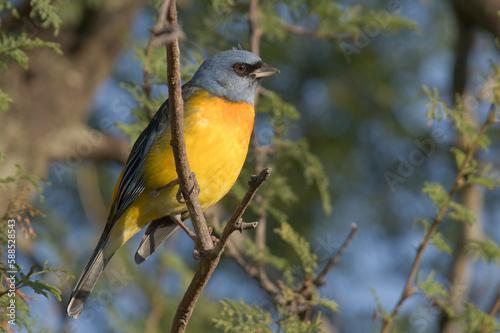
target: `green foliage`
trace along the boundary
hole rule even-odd
[[[455,316],[453,309],[448,305],[449,298],[449,294],[444,285],[443,285],[435,280],[435,272],[431,271],[427,276],[423,282],[417,283],[417,287],[423,292],[426,298],[433,301],[434,306],[438,306],[441,308],[451,317]]]
[[[424,188],[422,189],[422,193],[427,194],[430,196],[435,206],[439,209],[449,204],[450,199],[448,194],[441,184],[437,183],[431,183],[426,181],[424,184]]]
[[[423,224],[425,236],[423,242],[429,239],[439,251],[451,254],[452,250],[445,240],[442,233],[435,230],[447,211],[447,217],[453,220],[473,225],[477,219],[475,215],[463,205],[451,199],[449,193],[453,194],[466,184],[479,184],[493,190],[498,184],[498,172],[492,172],[493,165],[489,164],[481,168],[478,167],[479,163],[473,158],[476,146],[487,150],[491,140],[485,134],[486,126],[479,130],[470,120],[470,112],[463,107],[461,97],[456,95],[454,108],[449,107],[445,101],[439,98],[439,91],[435,88],[431,91],[427,86],[423,86],[424,93],[431,99],[427,104],[429,108],[425,114],[429,125],[435,120],[451,119],[465,146],[464,150],[454,147],[449,150],[454,155],[459,175],[450,192],[447,192],[441,184],[426,182],[422,191],[430,196],[439,213],[434,219],[432,229],[429,220],[419,218],[415,220],[414,224]],[[426,298],[432,301],[433,306],[437,306],[444,310],[452,320],[460,326],[462,332],[494,332],[498,327],[493,318],[476,308],[473,304],[466,301],[463,302],[464,311],[455,314],[456,304],[452,307],[450,303],[453,297],[440,282],[435,280],[435,272],[431,272],[423,282],[418,282],[420,276],[417,276],[416,288],[420,289],[424,294]],[[500,263],[500,247],[493,241],[488,239],[484,241],[471,241],[466,246],[467,250],[472,253],[475,259],[481,257],[487,261]],[[383,317],[391,322],[395,317]],[[418,269],[417,265],[411,269]],[[497,74],[500,74],[496,66]],[[495,87],[493,91],[499,91]]]
[[[39,199],[43,202],[44,198],[41,194],[42,187],[41,187],[40,183],[51,184],[47,179],[35,175],[31,175],[27,174],[22,166],[16,163],[16,174],[11,176],[7,176],[3,178],[0,178],[0,192],[8,188],[13,185],[20,189],[26,186],[26,182],[34,188],[39,195]]]
[[[451,248],[443,238],[442,234],[440,232],[436,232],[432,237],[432,244],[441,252],[445,252],[449,254],[453,253]]]
[[[0,110],[5,111],[9,108],[9,104],[13,103],[13,99],[7,94],[0,90]]]
[[[437,120],[448,119],[450,114],[450,108],[444,100],[439,98],[439,93],[438,89],[434,87],[432,91],[425,85],[423,85],[422,88],[425,94],[429,97],[430,101],[426,102],[429,108],[424,115],[428,120],[430,125],[433,120]]]
[[[32,6],[32,10],[29,16],[33,18],[39,16],[42,21],[41,28],[49,28],[51,25],[54,29],[54,34],[58,35],[60,28],[62,24],[62,21],[58,13],[58,9],[59,5],[57,1],[47,0],[31,0],[30,5]]]
[[[57,43],[43,41],[39,38],[32,38],[24,32],[19,34],[7,33],[2,31],[0,35],[0,68],[9,68],[9,61],[13,61],[25,69],[28,69],[28,57],[24,51],[37,47],[41,47],[50,49],[59,54],[62,54]],[[46,28],[53,25],[54,33],[57,34],[62,23],[57,13],[57,6],[53,5],[51,0],[32,0],[30,3],[32,10],[29,17],[34,17],[39,16],[41,20],[41,27]],[[0,12],[4,12],[4,9],[10,12],[15,19],[20,19],[19,13],[11,2],[4,0],[0,0]],[[13,99],[0,89],[0,111],[7,111],[9,104],[13,103]],[[0,19],[0,28],[2,23]]]
[[[61,302],[61,284],[72,276],[60,269],[47,268],[47,261],[40,270],[36,271],[34,266],[26,273],[22,267],[14,263],[8,263],[4,260],[0,260],[0,305],[6,305],[15,300],[16,315],[15,320],[17,327],[22,328],[29,332],[33,331],[36,319],[32,319],[27,299],[20,292],[20,288],[28,288],[49,299],[53,295]],[[0,218],[0,244],[2,251],[7,254],[7,250],[20,249],[12,236],[17,234],[8,233],[9,230],[15,230],[19,233],[23,233],[26,237],[35,236],[31,223],[31,218],[42,213],[29,203],[28,192],[34,188],[43,202],[40,183],[48,181],[40,177],[27,174],[20,165],[16,165],[17,172],[13,175],[0,178],[0,192],[10,189],[16,190],[18,194],[8,201],[7,209]],[[38,279],[39,275],[55,274],[60,282],[55,286],[42,279]],[[0,321],[6,322],[10,319],[6,306],[1,306]],[[0,152],[0,161],[5,160],[5,155]],[[12,281],[15,287],[11,288],[8,278]],[[9,224],[9,220],[14,220],[16,224]],[[13,275],[12,271],[18,271]]]
[[[14,18],[19,19],[19,14],[16,8],[9,2],[5,0],[0,0],[0,12],[5,12],[5,10],[9,11],[13,16]],[[1,24],[1,19],[0,21],[0,26]]]
[[[277,156],[278,162],[283,163],[283,159],[288,159],[294,161],[300,165],[303,171],[304,176],[308,185],[315,185],[319,193],[324,211],[326,215],[331,215],[332,209],[329,188],[329,181],[322,164],[318,157],[310,152],[308,141],[304,138],[298,141],[284,140],[276,139],[275,144],[278,151]]]
[[[280,270],[284,270],[289,264],[287,260],[281,257],[273,255],[268,247],[265,247],[261,254],[255,243],[247,238],[245,249],[246,249],[246,254],[250,256],[254,261],[256,263],[261,265],[265,264],[269,264],[275,267]]]
[[[316,269],[318,264],[317,262],[318,258],[311,250],[309,243],[299,234],[286,222],[282,222],[280,228],[276,228],[274,231],[281,236],[281,237],[295,252],[298,256],[301,261],[302,265],[307,277],[311,277]]]
[[[421,218],[417,218],[414,220],[413,227],[414,227],[420,224],[423,226],[424,230],[424,234],[426,234],[428,231],[430,227],[430,223],[427,219]]]
[[[16,265],[15,269],[19,273],[13,274],[7,272],[13,268],[0,267],[2,281],[7,281],[8,278],[15,277],[15,288],[9,290],[9,285],[0,283],[0,304],[8,304],[11,299],[15,299],[17,315],[15,321],[18,327],[25,327],[30,333],[37,320],[32,320],[26,298],[20,296],[19,290],[26,287],[30,288],[36,293],[50,299],[52,295],[61,301],[61,292],[60,288],[62,284],[69,279],[74,277],[66,271],[61,269],[47,268],[47,262],[45,262],[42,269],[35,272],[34,265],[27,273],[23,272],[23,267]],[[59,281],[57,286],[48,283],[42,279],[33,278],[38,275],[42,275],[54,272]],[[0,321],[6,322],[10,319],[6,310],[6,307],[2,307],[0,313]]]
[[[470,302],[464,302],[464,312],[454,320],[458,322],[461,332],[480,333],[491,333],[496,332],[500,329],[500,325],[496,323],[495,319],[489,315],[485,313],[476,307]]]
[[[226,333],[232,332],[237,333],[243,332],[256,333],[273,333],[273,330],[268,326],[271,322],[271,317],[270,313],[254,305],[250,306],[242,302],[244,301],[237,302],[227,299],[221,301],[223,308],[221,315],[221,318],[213,320],[217,328],[221,328]]]
[[[324,331],[320,328],[321,323],[321,313],[318,313],[315,317],[313,321],[302,321],[296,316],[290,316],[278,321],[279,328],[278,332],[289,333],[303,332],[308,333],[319,333]]]
[[[431,271],[426,277],[424,281],[417,284],[417,287],[425,294],[427,298],[435,299],[439,298],[444,300],[448,297],[448,293],[443,285],[435,280],[436,271]]]
[[[377,293],[375,289],[370,286],[369,288],[375,301],[377,313],[381,315],[383,319],[388,321],[392,321],[394,319],[391,319],[390,315],[383,307],[380,298]]]
[[[257,112],[267,114],[271,117],[269,122],[274,131],[275,137],[282,137],[294,123],[300,119],[300,114],[296,108],[291,104],[284,101],[279,95],[272,91],[266,90],[261,96],[258,101]]]
[[[467,184],[477,184],[483,186],[489,190],[493,190],[500,186],[500,171],[492,171],[493,165],[492,163],[488,163],[476,174],[472,174],[467,177]]]
[[[31,39],[25,32],[18,35],[11,35],[4,33],[1,34],[0,39],[0,67],[8,68],[8,59],[15,61],[19,65],[25,69],[28,69],[28,57],[24,51],[30,49],[37,47],[42,47],[50,49],[58,54],[62,54],[57,43],[50,42],[46,42],[38,38]]]
[[[468,225],[472,225],[476,223],[476,216],[471,212],[464,206],[454,201],[449,201],[449,206],[451,210],[448,214],[449,215],[447,216],[456,221],[464,222],[470,224]]]
[[[221,303],[223,307],[221,318],[213,320],[215,327],[221,329],[226,333],[238,333],[242,332],[255,333],[272,333],[274,332],[270,325],[274,324],[279,327],[276,332],[289,333],[305,332],[310,333],[318,333],[323,332],[321,328],[321,314],[319,311],[312,321],[302,321],[296,316],[284,316],[277,320],[272,319],[270,313],[254,305],[251,306],[246,304],[242,301],[236,302],[225,298]]]
[[[484,260],[490,263],[494,262],[498,265],[500,265],[500,248],[492,239],[488,238],[483,241],[479,241],[475,240],[467,244],[467,250],[473,254],[474,261],[480,257]]]

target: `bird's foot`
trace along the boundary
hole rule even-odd
[[[191,189],[189,194],[190,194],[194,191],[196,196],[198,196],[201,190],[196,178],[196,176],[194,172],[192,172],[190,176],[190,178],[192,178],[194,184],[192,189]],[[186,200],[183,199],[182,191],[180,187],[179,186],[176,197],[178,202],[182,204],[186,203]]]
[[[171,216],[172,220],[186,233],[196,244],[196,234],[187,227],[182,220],[180,214],[176,214],[178,215]]]

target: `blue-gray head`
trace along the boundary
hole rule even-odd
[[[194,75],[190,82],[194,85],[205,90],[214,95],[233,102],[246,102],[252,104],[254,103],[255,92],[261,78],[273,75],[279,71],[274,67],[264,63],[259,57],[249,51],[241,50],[227,50],[219,53],[205,60]]]

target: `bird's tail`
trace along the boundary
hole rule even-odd
[[[105,258],[103,251],[109,237],[108,233],[104,232],[89,261],[85,267],[72,293],[68,304],[67,311],[68,315],[76,319],[77,319],[82,311],[84,306],[98,279],[102,272],[114,253]]]

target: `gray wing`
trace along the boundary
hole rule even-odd
[[[157,112],[146,128],[141,134],[135,143],[123,171],[123,175],[118,190],[117,196],[110,210],[108,221],[111,220],[110,229],[114,224],[144,190],[146,185],[146,181],[144,177],[144,165],[147,155],[156,142],[160,134],[168,128],[168,100],[166,100]]]
[[[169,100],[167,99],[162,105],[153,118],[147,127],[141,134],[134,145],[131,153],[127,161],[118,191],[117,197],[110,210],[108,221],[113,221],[108,224],[110,229],[114,224],[129,207],[133,202],[144,190],[146,185],[146,181],[144,177],[144,163],[148,154],[162,132],[166,130],[169,126]],[[184,101],[189,100],[190,96],[200,89],[189,82],[182,86],[182,96]]]

